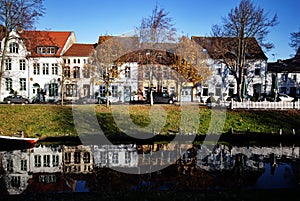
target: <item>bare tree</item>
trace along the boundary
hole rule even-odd
[[[291,42],[289,43],[290,47],[292,47],[296,52],[300,47],[300,27],[298,32],[293,32],[290,34],[290,38]]]
[[[107,102],[107,106],[109,106],[109,93],[110,95],[109,89],[112,83],[117,79],[118,79],[122,70],[118,67],[123,63],[120,59],[126,51],[126,46],[122,42],[122,37],[108,36],[101,36],[99,40],[98,46],[96,48],[91,54],[89,59],[90,63],[84,66],[84,70],[90,73],[91,79],[97,83],[105,85],[106,89],[106,95],[105,95]]]
[[[223,49],[218,49],[219,57],[222,63],[231,71],[235,78],[237,83],[237,87],[238,95],[241,101],[242,91],[242,84],[244,81],[244,71],[246,60],[247,49],[252,46],[251,45],[250,41],[254,41],[250,38],[255,38],[258,42],[260,46],[266,50],[273,48],[273,44],[265,41],[266,37],[270,31],[269,29],[277,24],[277,16],[276,14],[271,18],[268,17],[268,13],[265,13],[264,9],[256,6],[254,4],[251,0],[241,0],[240,4],[229,12],[227,17],[223,17],[221,25],[213,25],[212,32],[213,36],[220,37],[232,37],[236,41],[229,40],[231,44],[221,44]],[[225,52],[226,46],[229,47],[230,45],[230,51]],[[236,47],[233,51],[232,47]]]
[[[38,20],[39,17],[43,16],[45,10],[43,6],[43,0],[0,0],[0,25],[2,25],[1,34],[4,38],[4,42],[3,49],[1,57],[0,72],[0,92],[2,85],[2,78],[4,70],[4,65],[7,51],[8,43],[12,38],[10,38],[10,33],[19,29],[29,29],[33,28],[34,23]]]
[[[140,48],[145,51],[147,57],[142,56],[139,60],[139,64],[144,64],[143,68],[149,70],[149,75],[150,83],[153,83],[154,78],[160,79],[161,75],[161,65],[158,65],[157,58],[161,58],[162,51],[166,51],[166,49],[170,47],[165,43],[174,43],[178,39],[176,35],[177,30],[174,26],[173,19],[169,17],[169,13],[165,11],[165,9],[157,7],[159,5],[155,5],[154,9],[153,9],[151,14],[147,17],[142,18],[140,26],[136,28],[137,37],[139,38],[140,42]],[[152,87],[150,87],[150,103],[152,106],[153,102]]]

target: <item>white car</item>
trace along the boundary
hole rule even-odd
[[[288,102],[290,102],[294,100],[294,98],[289,96],[285,94],[278,94],[278,97],[279,101]]]

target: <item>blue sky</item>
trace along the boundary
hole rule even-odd
[[[46,13],[39,21],[36,25],[37,29],[43,30],[64,31],[74,31],[78,43],[96,43],[98,39],[99,35],[119,35],[133,31],[139,24],[142,18],[150,15],[156,3],[170,13],[169,16],[172,17],[178,32],[189,36],[210,36],[212,25],[221,23],[221,17],[227,16],[230,10],[239,4],[240,0],[210,0],[206,1],[198,0],[112,0],[87,0],[83,1],[65,0],[45,0]],[[268,13],[270,18],[277,13],[279,24],[271,29],[270,33],[266,39],[274,44],[275,48],[266,53],[269,62],[279,59],[286,59],[291,57],[295,54],[294,50],[289,47],[290,37],[290,33],[299,31],[300,25],[300,14],[299,10],[300,6],[300,1],[294,0],[253,0],[254,3],[262,8]]]

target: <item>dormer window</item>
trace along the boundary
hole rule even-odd
[[[52,46],[48,47],[37,47],[37,54],[55,54],[57,50],[57,48],[55,47],[50,47]]]
[[[19,45],[17,43],[13,42],[9,44],[9,52],[12,53],[18,53]]]

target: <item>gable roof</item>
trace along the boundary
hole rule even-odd
[[[81,44],[76,43],[72,44],[70,48],[62,55],[65,56],[75,56],[84,57],[88,57],[90,54],[95,48],[97,44]]]
[[[238,45],[238,39],[234,37],[206,37],[192,36],[191,40],[195,41],[197,43],[201,46],[207,51],[211,58],[216,59],[220,59],[235,56],[235,55],[237,51],[236,49]],[[254,37],[246,38],[248,45],[246,53],[246,59],[262,59],[267,60],[267,58],[258,43]]]
[[[67,31],[20,31],[19,33],[24,42],[26,46],[27,50],[31,52],[31,56],[36,57],[34,56],[45,57],[51,57],[56,56],[56,57],[60,56],[66,44],[72,33],[73,32]],[[56,47],[57,49],[56,53],[54,54],[38,54],[37,51],[37,47]]]

